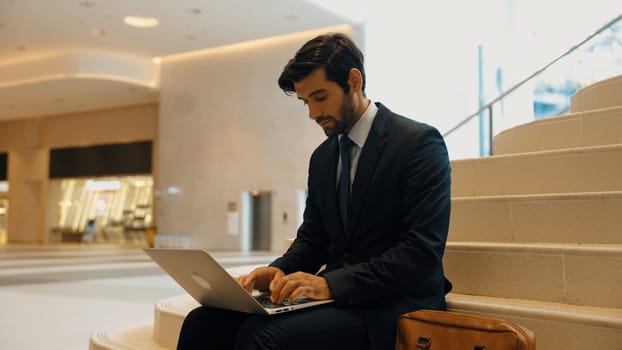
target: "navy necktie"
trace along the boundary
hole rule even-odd
[[[338,194],[339,208],[343,230],[347,230],[348,214],[348,207],[350,195],[350,184],[351,162],[351,149],[354,144],[345,133],[339,140],[340,155],[342,167],[338,187]]]

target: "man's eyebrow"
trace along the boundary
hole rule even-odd
[[[318,89],[310,93],[306,98],[299,96],[298,97],[299,100],[307,101],[305,100],[307,99],[314,96],[315,95],[326,92],[326,89],[322,88],[320,89]]]

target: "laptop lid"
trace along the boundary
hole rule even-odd
[[[292,303],[287,302],[281,305],[265,306],[260,301],[261,297],[251,295],[237,283],[233,277],[204,250],[159,248],[147,248],[143,250],[187,292],[198,302],[202,305],[250,313],[271,315],[332,302],[332,300],[317,301],[309,299],[299,299]]]

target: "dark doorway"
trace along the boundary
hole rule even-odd
[[[251,193],[251,244],[250,250],[255,251],[267,251],[271,250],[271,192],[259,192],[255,191]]]
[[[8,154],[6,153],[0,153],[0,181],[5,181],[7,180],[8,168]]]

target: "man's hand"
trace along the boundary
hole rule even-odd
[[[250,293],[255,289],[260,290],[267,290],[270,284],[273,280],[284,276],[284,272],[276,267],[271,267],[267,266],[265,267],[261,267],[254,269],[250,274],[237,277],[237,282],[246,290]]]
[[[302,272],[297,272],[285,276],[281,276],[277,278],[273,278],[269,286],[271,293],[271,301],[275,303],[282,303],[286,297],[291,301],[293,301],[303,295],[309,298],[317,300],[323,300],[330,299],[332,296],[325,278],[311,274]]]

